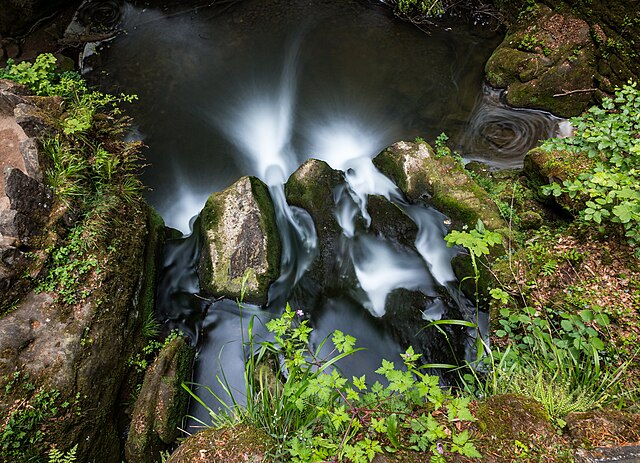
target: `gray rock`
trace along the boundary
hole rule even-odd
[[[0,115],[14,115],[14,110],[17,105],[26,102],[22,96],[26,94],[26,87],[24,87],[11,81],[0,79]]]
[[[19,149],[24,161],[26,170],[28,175],[41,183],[43,180],[43,175],[39,160],[38,144],[35,138],[29,138],[20,142]]]
[[[274,209],[266,185],[255,177],[243,177],[226,189],[210,196],[202,212],[202,230],[204,245],[199,268],[199,276],[202,291],[209,294],[237,298],[241,296],[244,280],[244,295],[247,302],[266,303],[268,286],[279,277],[280,261],[280,241],[276,224]]]
[[[24,103],[18,103],[14,110],[14,114],[16,121],[22,128],[28,137],[38,137],[50,130],[48,125],[42,118],[38,108],[30,104]]]
[[[53,200],[52,191],[34,178],[28,176],[18,169],[14,168],[9,168],[4,171],[5,179],[5,188],[6,194],[10,201],[11,207],[16,213],[13,220],[13,224],[18,234],[14,235],[25,241],[41,232],[43,227],[47,221],[51,211]]]

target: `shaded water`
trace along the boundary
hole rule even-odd
[[[427,35],[405,23],[397,22],[380,4],[354,0],[247,0],[219,7],[173,10],[147,9],[123,1],[119,14],[119,27],[125,31],[85,62],[98,70],[89,74],[104,87],[138,94],[141,102],[132,110],[138,134],[149,147],[144,182],[151,187],[146,197],[170,225],[188,234],[190,220],[200,211],[208,194],[226,187],[242,175],[256,175],[268,183],[276,208],[283,247],[283,274],[270,290],[271,312],[225,300],[213,301],[200,299],[196,271],[199,246],[197,228],[189,238],[171,241],[167,245],[164,274],[158,292],[157,314],[171,327],[180,327],[201,345],[193,380],[211,386],[218,395],[223,391],[215,378],[224,372],[231,388],[243,391],[241,370],[248,317],[255,315],[260,321],[255,335],[267,337],[264,322],[278,312],[316,254],[316,233],[307,212],[287,206],[282,184],[303,160],[316,157],[345,172],[346,182],[335,194],[335,213],[343,232],[340,258],[352,267],[351,290],[325,292],[320,306],[308,314],[315,329],[316,342],[337,327],[356,336],[369,352],[342,366],[354,374],[369,373],[383,358],[399,360],[401,344],[378,319],[385,313],[388,293],[397,288],[422,291],[431,301],[424,309],[424,319],[436,319],[446,312],[445,292],[464,314],[470,304],[459,294],[450,264],[453,250],[444,247],[444,217],[436,211],[408,204],[393,184],[375,169],[369,160],[385,147],[398,140],[420,137],[430,140],[445,130],[471,158],[490,159],[496,166],[516,166],[537,138],[553,134],[557,120],[546,114],[505,109],[491,93],[482,91],[483,64],[501,39],[495,33],[458,24],[442,24]],[[419,229],[412,248],[373,233],[355,231],[359,216],[369,221],[366,205],[369,194],[383,195],[400,207]],[[206,418],[203,410],[195,410],[197,417]]]

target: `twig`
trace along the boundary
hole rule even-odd
[[[596,88],[590,88],[588,89],[581,89],[573,90],[569,91],[563,90],[563,93],[554,94],[553,97],[560,97],[567,96],[572,94],[581,93],[593,92],[599,90]]]

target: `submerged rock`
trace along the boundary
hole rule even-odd
[[[428,144],[401,141],[391,146],[378,155],[373,161],[377,168],[394,181],[411,202],[421,201],[432,206],[451,218],[454,228],[474,227],[478,219],[482,220],[487,228],[494,230],[500,229],[506,226],[500,215],[499,211],[487,193],[472,180],[460,162],[450,156],[437,156]]]
[[[181,387],[182,382],[190,380],[190,371],[194,353],[193,349],[186,344],[184,337],[178,337],[165,345],[151,367],[146,372],[143,385],[135,405],[129,433],[125,447],[125,455],[128,463],[153,463],[160,460],[160,452],[166,449],[179,435],[179,427],[186,410],[188,398],[188,392]]]
[[[246,302],[266,303],[268,286],[279,277],[280,267],[280,244],[273,205],[266,185],[255,177],[243,177],[223,191],[211,194],[201,214],[201,227],[204,244],[199,267],[199,275],[201,290],[207,294],[232,298],[239,298],[243,292]]]

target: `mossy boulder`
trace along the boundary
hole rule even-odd
[[[153,463],[160,460],[160,452],[166,449],[179,435],[178,429],[185,414],[188,401],[188,394],[181,385],[185,381],[189,381],[191,374],[191,366],[195,350],[188,345],[183,337],[177,337],[165,345],[152,365],[146,372],[141,391],[134,408],[130,429],[125,448],[125,455],[128,463]]]
[[[248,425],[240,424],[221,429],[210,428],[199,432],[187,438],[169,458],[166,463],[260,463],[265,460],[268,448],[269,437],[262,431]]]
[[[249,302],[266,303],[268,286],[279,277],[280,265],[280,241],[277,228],[274,209],[267,186],[256,177],[243,177],[223,191],[212,194],[207,201],[201,215],[201,231],[204,243],[199,268],[200,289],[207,294],[232,298],[239,298],[244,288],[245,300]]]
[[[568,211],[572,211],[580,207],[581,197],[570,198],[566,193],[556,196],[542,194],[542,187],[554,182],[561,185],[566,180],[574,180],[580,173],[595,167],[594,160],[583,153],[563,151],[548,151],[541,148],[537,148],[528,152],[524,159],[523,173],[529,180],[530,186],[537,194],[539,199],[551,206],[560,207]]]
[[[432,206],[451,218],[453,228],[460,229],[465,226],[474,227],[477,221],[482,220],[486,227],[493,230],[503,229],[507,226],[502,219],[499,211],[487,193],[472,179],[459,161],[450,156],[436,156],[432,148],[427,143],[398,142],[380,153],[373,161],[380,171],[393,180],[411,202],[421,201]]]
[[[590,28],[587,22],[567,12],[559,12],[543,5],[536,5],[511,26],[503,42],[494,52],[486,63],[485,72],[489,84],[494,88],[506,88],[506,102],[512,106],[546,110],[563,117],[575,116],[584,111],[593,101],[597,61],[595,56],[596,47],[590,34]]]

